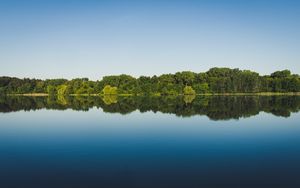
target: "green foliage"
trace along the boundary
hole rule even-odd
[[[180,95],[185,94],[186,86],[192,87],[196,94],[215,93],[245,93],[268,92],[300,92],[300,79],[298,74],[291,74],[290,70],[276,71],[270,75],[262,76],[252,71],[226,68],[213,68],[208,71],[203,73],[196,73],[188,71],[178,72],[174,74],[165,74],[158,76],[155,75],[151,77],[147,76],[140,76],[139,78],[135,78],[129,75],[122,74],[120,75],[106,76],[102,79],[97,81],[91,81],[87,78],[78,78],[70,80],[62,79],[51,79],[43,80],[26,78],[22,79],[11,77],[0,77],[0,95],[11,94],[42,93],[48,93],[51,95],[63,95],[65,96],[73,94],[83,95],[89,95],[103,93],[109,94],[140,95]]]
[[[184,93],[183,91],[184,95],[195,95],[196,93],[194,89],[190,86],[185,86],[184,89]]]
[[[162,88],[162,89],[160,94],[163,95],[171,95],[175,96],[179,94],[178,93],[177,91],[173,89],[169,89],[166,87]]]
[[[65,85],[61,85],[57,87],[57,94],[61,96],[66,95],[67,87],[69,86]]]
[[[46,92],[45,89],[45,82],[42,81],[38,81],[36,84],[35,88],[34,89],[34,93],[42,93]]]
[[[117,87],[113,87],[109,85],[106,85],[103,90],[103,94],[106,95],[117,95]]]
[[[276,78],[282,78],[289,77],[291,74],[292,73],[288,70],[285,70],[281,71],[277,71],[271,74],[271,77]]]
[[[196,75],[197,74],[189,71],[185,71],[183,72],[177,72],[174,76],[175,81],[176,79],[176,84],[187,85],[192,85],[195,80]]]
[[[51,85],[50,85],[48,86],[47,87],[47,93],[51,96],[53,96],[57,94],[57,90],[55,86]]]
[[[201,84],[194,84],[193,87],[195,89],[196,93],[200,93],[198,94],[205,93],[209,93],[209,87],[208,83],[203,83]]]

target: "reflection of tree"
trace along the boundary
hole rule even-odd
[[[191,103],[192,103],[196,96],[197,95],[185,95],[184,94],[183,99],[186,104]]]
[[[0,97],[0,112],[9,112],[23,110],[35,110],[44,108],[62,110],[69,109],[86,111],[93,107],[102,108],[104,112],[126,114],[130,113],[136,110],[143,112],[149,111],[175,114],[176,116],[187,117],[195,115],[205,115],[214,120],[238,119],[242,117],[249,117],[257,114],[262,111],[278,116],[289,117],[291,112],[298,112],[300,108],[300,96],[214,96],[198,96],[189,95],[185,96],[179,97],[174,96],[164,97],[119,97],[115,96],[91,97],[37,97]]]
[[[63,105],[67,105],[67,101],[64,95],[58,95],[57,97],[57,101],[58,103]]]
[[[103,102],[107,105],[113,104],[117,103],[117,95],[104,95],[102,98]]]

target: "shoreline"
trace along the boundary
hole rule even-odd
[[[258,93],[209,93],[197,94],[193,96],[300,96],[300,92],[260,92]],[[98,94],[71,94],[67,96],[117,96],[124,97],[143,96],[147,96],[145,95],[124,94],[110,95]],[[49,94],[45,93],[27,93],[23,94],[7,94],[3,96],[22,96],[39,97],[43,97],[50,96]],[[179,94],[177,95],[159,95],[153,94],[155,95],[150,95],[148,96],[155,97],[174,96],[190,96],[188,95]]]

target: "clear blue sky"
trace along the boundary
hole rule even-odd
[[[60,78],[87,77],[93,79],[98,79],[105,75],[126,73],[136,76],[166,73],[174,73],[178,71],[189,70],[197,72],[207,71],[210,67],[227,67],[253,70],[263,74],[268,74],[276,70],[289,69],[295,73],[300,74],[300,1],[244,0],[206,0],[190,1],[142,0],[138,1],[72,0],[59,1],[21,0],[0,0],[0,75],[35,78]]]

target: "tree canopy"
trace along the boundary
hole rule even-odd
[[[158,76],[141,76],[137,78],[125,74],[108,76],[103,77],[102,80],[92,81],[87,78],[78,78],[70,80],[64,79],[49,79],[45,80],[25,78],[21,79],[13,77],[0,77],[0,94],[15,94],[38,93],[47,93],[50,95],[68,95],[72,94],[76,95],[84,94],[89,95],[93,94],[114,95],[120,94],[141,95],[190,95],[206,93],[246,93],[269,92],[300,92],[300,78],[298,74],[293,74],[288,70],[277,71],[269,75],[262,76],[257,73],[252,71],[226,68],[211,68],[210,71],[199,73],[188,71],[178,72],[174,74],[165,74]]]

